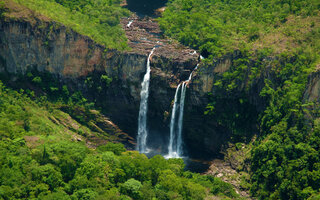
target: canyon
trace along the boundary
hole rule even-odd
[[[127,36],[130,49],[123,52],[106,48],[87,37],[79,34],[63,25],[28,10],[21,10],[17,8],[10,11],[13,17],[3,17],[0,22],[0,73],[12,81],[34,70],[40,73],[49,73],[57,79],[63,85],[67,85],[71,91],[81,91],[84,96],[101,108],[103,113],[107,116],[125,132],[135,139],[137,136],[141,83],[146,72],[146,65],[149,54],[155,45],[156,47],[150,60],[151,73],[148,115],[148,127],[149,133],[148,144],[161,152],[166,152],[169,139],[170,112],[172,109],[176,88],[182,81],[187,80],[191,72],[200,61],[200,55],[192,49],[183,46],[174,41],[162,37],[160,28],[154,19],[148,17],[142,18],[134,15],[129,18],[122,19],[121,24]],[[230,140],[232,132],[229,127],[219,124],[212,116],[204,114],[207,105],[210,101],[210,93],[214,94],[213,83],[216,76],[229,70],[234,60],[241,57],[241,53],[236,50],[233,54],[224,56],[209,66],[202,67],[201,63],[195,72],[186,92],[183,127],[182,131],[185,151],[190,157],[199,158],[207,158],[219,156],[221,150]],[[264,84],[264,77],[273,76],[267,72],[253,83],[255,89],[248,92],[249,104],[257,111],[263,110],[265,104],[259,93]],[[311,75],[304,97],[309,100],[319,99],[320,89],[319,73],[315,72]],[[102,74],[112,78],[112,82],[101,90],[88,84],[88,80],[99,81]]]

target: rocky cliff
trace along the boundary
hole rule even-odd
[[[151,59],[151,75],[148,120],[150,135],[148,143],[158,148],[162,152],[166,151],[169,134],[170,113],[176,88],[179,83],[187,79],[194,68],[199,62],[199,54],[194,51],[168,39],[162,37],[158,24],[151,18],[140,18],[136,16],[129,18],[122,19],[121,24],[126,34],[131,49],[124,52],[107,49],[103,46],[96,43],[88,37],[81,35],[66,27],[47,18],[22,7],[11,6],[10,11],[0,22],[0,73],[13,81],[19,76],[35,70],[40,73],[49,73],[63,85],[67,85],[70,90],[80,91],[90,100],[100,107],[105,114],[123,130],[135,139],[137,132],[137,122],[140,100],[141,82],[146,71],[146,64],[148,55],[154,46],[156,49]],[[221,147],[229,141],[233,133],[228,125],[221,123],[215,116],[205,115],[206,106],[211,100],[210,92],[215,96],[214,83],[216,78],[231,68],[235,60],[242,57],[241,52],[236,51],[232,54],[226,55],[207,66],[200,64],[199,68],[193,74],[192,80],[188,87],[185,106],[183,137],[187,153],[193,157],[211,157],[219,154]],[[231,100],[238,101],[236,93],[224,99],[231,102],[224,105],[233,109],[252,109],[253,117],[265,108],[265,101],[258,95],[264,86],[264,78],[272,76],[266,67],[259,77],[251,83],[250,90],[245,92],[249,107],[241,108]],[[308,87],[305,93],[305,100],[318,100],[319,88],[319,73],[315,73],[309,77]],[[106,84],[102,81],[102,75],[113,79],[110,83]],[[246,86],[247,82],[243,81],[239,86],[239,93]],[[219,108],[221,116],[226,109]],[[247,131],[254,130],[256,123],[251,123],[253,128]]]
[[[69,89],[75,91],[80,90],[89,99],[95,102],[97,106],[101,107],[104,113],[112,119],[120,128],[134,137],[136,136],[138,111],[140,99],[141,82],[145,73],[148,54],[155,45],[157,48],[152,56],[151,65],[151,77],[148,119],[149,128],[154,135],[160,135],[160,139],[165,142],[168,132],[168,120],[166,120],[167,113],[171,111],[171,104],[177,84],[186,78],[198,62],[199,55],[192,50],[165,39],[160,39],[160,31],[158,25],[150,19],[140,19],[136,17],[122,20],[122,24],[126,32],[131,50],[124,52],[106,49],[89,38],[79,34],[61,24],[39,15],[25,8],[10,6],[10,12],[0,21],[0,73],[14,81],[17,76],[24,75],[31,71],[36,71],[40,73],[49,73],[57,79],[63,85],[68,85]],[[109,85],[100,86],[95,83],[100,82],[103,74],[113,79]],[[130,20],[134,20],[131,26],[126,26]]]

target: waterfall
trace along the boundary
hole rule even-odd
[[[177,156],[181,156],[183,152],[182,151],[182,137],[183,119],[184,106],[186,90],[187,83],[185,82],[183,82],[181,92],[179,111],[178,128],[177,145]]]
[[[131,28],[130,27],[134,20],[130,20],[127,25],[127,28]]]
[[[183,153],[182,144],[182,135],[183,123],[184,107],[186,92],[187,87],[192,78],[193,71],[197,69],[198,65],[194,69],[189,76],[188,80],[184,81],[178,85],[178,86],[175,93],[173,109],[172,109],[170,125],[170,138],[168,148],[168,154],[165,158],[177,158],[181,157]],[[176,126],[176,116],[178,111],[179,111],[178,123]],[[181,86],[180,95],[180,100],[178,99],[179,95],[179,90]]]
[[[137,149],[142,153],[146,153],[147,151],[146,143],[148,134],[147,129],[147,120],[148,100],[149,93],[150,75],[150,59],[155,49],[155,46],[150,53],[148,57],[147,64],[147,69],[142,84],[141,83],[142,88],[140,94],[141,99],[140,102],[139,116],[138,123],[138,130],[137,145]]]
[[[181,84],[179,84],[176,90],[175,94],[173,107],[171,115],[170,130],[170,137],[168,149],[169,153],[168,152],[168,157],[177,157],[176,152],[174,152],[174,148],[173,144],[175,140],[175,120],[177,111],[178,97],[179,87],[180,89]]]

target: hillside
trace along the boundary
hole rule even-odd
[[[170,2],[162,17],[159,21],[161,27],[168,36],[174,38],[184,44],[199,50],[206,59],[199,73],[199,81],[203,75],[214,77],[208,90],[211,99],[207,106],[206,114],[216,120],[218,124],[229,128],[231,132],[231,140],[239,146],[243,143],[247,144],[249,153],[245,154],[245,159],[238,157],[242,164],[237,164],[237,168],[250,172],[250,190],[252,195],[260,199],[315,199],[319,198],[319,148],[320,141],[318,129],[319,113],[319,96],[311,98],[317,90],[315,82],[320,64],[320,15],[319,11],[320,2],[312,0],[298,1],[233,1],[175,0]],[[243,167],[249,163],[249,168]]]
[[[199,49],[202,55],[206,57],[215,58],[220,57],[235,50],[241,50],[258,51],[264,49],[271,53],[278,54],[282,52],[294,51],[296,49],[302,49],[309,51],[319,52],[319,2],[315,0],[293,1],[281,1],[275,0],[271,1],[229,1],[185,0],[176,0],[170,2],[162,17],[159,21],[161,27],[167,35],[175,39],[188,46]]]
[[[111,143],[115,142],[126,142],[129,138],[111,122],[95,110],[88,110],[88,104],[82,104],[85,99],[74,102],[76,94],[68,100],[68,104],[64,103],[63,99],[53,103],[44,96],[36,98],[33,92],[20,90],[20,92],[7,88],[0,82],[0,180],[0,199],[7,199],[118,199],[174,199],[178,198],[189,199],[195,199],[212,198],[218,196],[228,199],[238,199],[239,195],[235,192],[231,185],[211,176],[206,176],[184,171],[184,164],[182,159],[175,159],[165,160],[161,155],[149,159],[143,154],[133,151],[127,151],[121,143]],[[63,110],[67,110],[72,115],[77,115],[73,118]]]

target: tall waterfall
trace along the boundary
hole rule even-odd
[[[182,151],[182,137],[183,119],[184,106],[186,90],[187,83],[185,82],[183,82],[182,85],[180,101],[179,117],[178,122],[178,127],[177,144],[177,148],[176,153],[177,151],[177,156],[179,157],[181,156],[183,152]]]
[[[176,147],[174,146],[175,136],[176,138],[175,131],[176,133],[175,127],[176,129],[175,123],[176,119],[175,121],[177,110],[178,98],[178,94],[181,83],[180,83],[177,88],[175,94],[173,107],[171,115],[170,130],[170,137],[168,149],[169,153],[168,152],[168,157],[179,157],[175,154],[177,154],[177,152],[173,150],[176,150]]]
[[[150,75],[150,59],[155,49],[155,46],[150,53],[148,57],[147,64],[147,69],[142,84],[141,83],[142,88],[140,94],[141,99],[140,102],[139,116],[138,123],[138,130],[137,145],[137,149],[142,153],[146,153],[147,151],[147,145],[146,143],[148,134],[147,129],[147,120],[148,100],[149,93]]]
[[[188,79],[179,84],[176,90],[174,99],[174,103],[171,115],[170,128],[170,137],[168,149],[168,154],[165,158],[177,158],[181,157],[183,153],[182,144],[182,134],[183,124],[184,106],[186,93],[186,89],[188,85],[192,78],[193,71],[196,70],[198,66],[198,64],[191,73]],[[177,112],[179,115],[178,119],[178,123],[176,126],[176,120]],[[179,90],[181,87],[180,95],[180,99],[178,99],[179,97]]]

